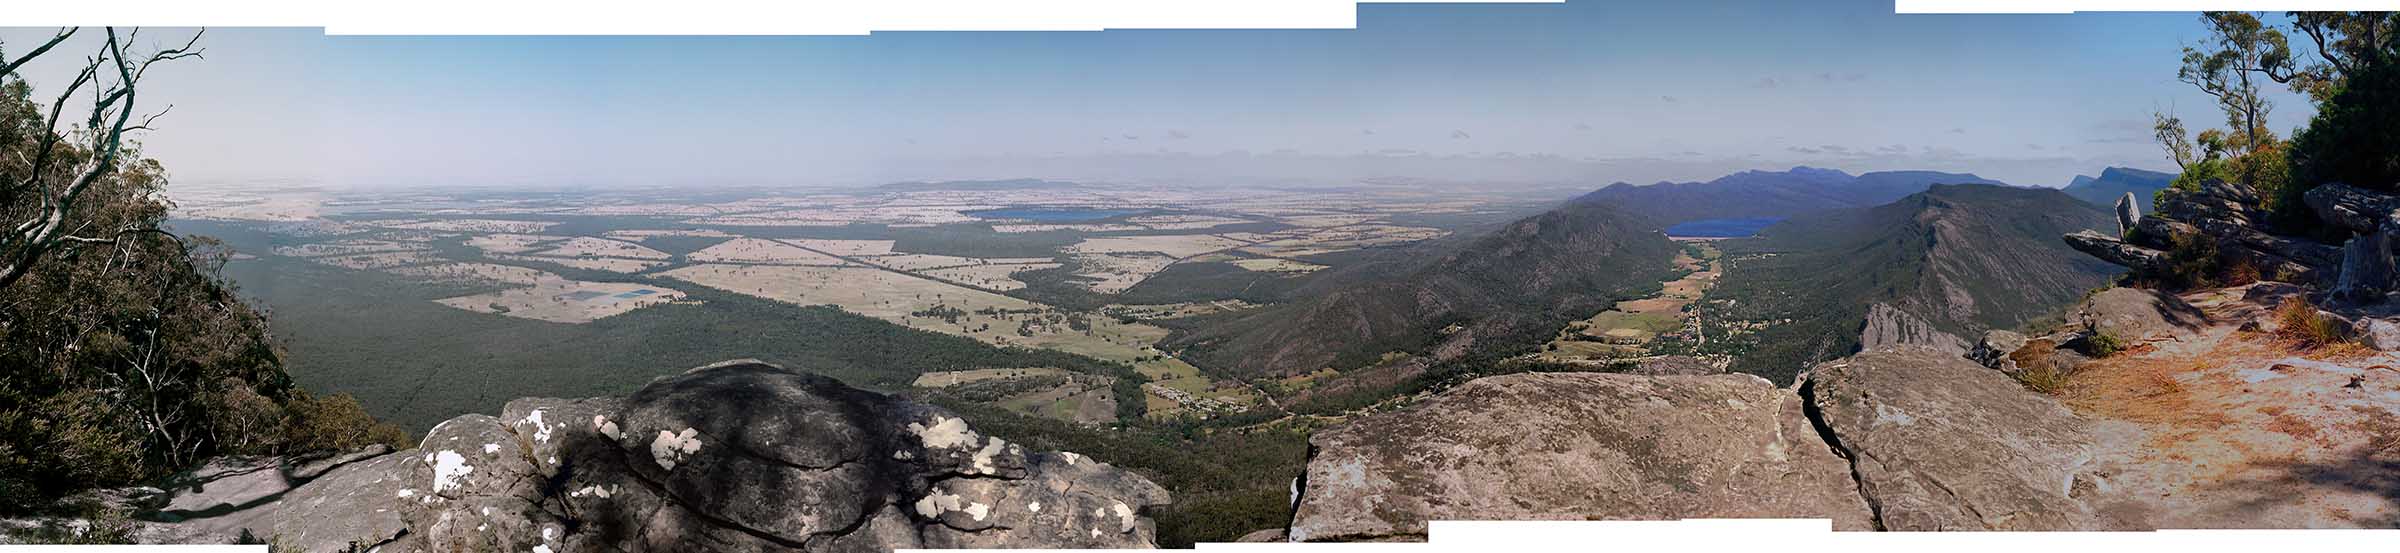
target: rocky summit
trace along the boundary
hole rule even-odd
[[[2010,531],[2137,530],[2171,528],[2391,528],[2400,520],[2400,355],[2349,346],[2297,351],[2278,334],[2277,305],[2307,292],[2302,286],[2271,282],[2180,294],[2121,288],[2093,295],[2058,330],[2037,336],[1992,332],[1967,354],[1914,344],[1876,349],[1812,366],[1788,391],[1746,375],[1682,376],[1582,373],[1517,374],[1476,379],[1398,410],[1359,418],[1316,435],[1287,539],[1297,541],[1424,540],[1428,520],[1548,519],[1825,518],[1838,529]],[[2123,336],[2120,351],[2087,355],[2077,351],[2105,332]]]
[[[1670,376],[1586,373],[1509,374],[1475,380],[1406,410],[1370,417],[1312,436],[1312,453],[1289,534],[1293,541],[1330,540],[1423,539],[1429,520],[1663,519],[1745,517],[1832,518],[1841,529],[1870,528],[1870,508],[1855,492],[1847,464],[1815,434],[1799,396],[1752,375]]]
[[[338,551],[367,546],[382,551],[887,551],[900,548],[1146,548],[1154,546],[1153,512],[1169,502],[1168,492],[1144,478],[1073,452],[1035,452],[997,436],[984,435],[947,410],[853,388],[831,379],[748,360],[709,365],[655,381],[627,397],[578,399],[527,398],[509,402],[499,417],[475,413],[435,425],[416,449],[358,456],[290,487],[292,472],[273,463],[223,473],[214,485],[167,493],[181,504],[213,506],[144,525],[144,534],[206,543],[247,536],[296,551]],[[260,480],[234,486],[237,473]]]

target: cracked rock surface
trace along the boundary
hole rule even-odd
[[[1814,366],[1801,389],[1833,445],[1851,459],[1860,494],[1874,507],[1880,528],[1899,531],[1952,530],[2011,530],[2028,531],[2136,529],[2137,523],[2106,519],[2086,500],[2106,490],[2109,471],[2102,460],[2105,443],[2123,431],[2078,416],[2053,398],[2028,392],[2007,376],[1951,353],[1925,348],[1898,348],[1868,352]]]
[[[1869,529],[1871,516],[1849,476],[1849,466],[1815,435],[1798,395],[1752,375],[1664,376],[1591,373],[1527,373],[1477,379],[1401,411],[1372,416],[1311,436],[1312,453],[1288,538],[1296,541],[1423,540],[1428,520],[1533,520],[1727,518],[1830,518],[1842,529]]]

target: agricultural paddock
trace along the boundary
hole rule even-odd
[[[1328,266],[1287,259],[1275,258],[1264,259],[1241,259],[1228,262],[1245,270],[1256,272],[1299,274],[1308,273],[1327,268]]]
[[[646,307],[680,300],[684,295],[680,291],[642,284],[590,282],[555,278],[544,278],[527,287],[435,300],[439,303],[464,310],[560,323],[580,324]]]
[[[465,239],[465,245],[490,253],[522,253],[544,248],[548,244],[566,239],[562,236],[556,236],[521,234],[486,234],[473,236]]]
[[[824,239],[783,239],[782,242],[839,257],[881,256],[894,254],[893,248],[894,240],[846,240]]]
[[[635,243],[584,236],[577,236],[555,245],[548,249],[532,252],[528,254],[551,257],[609,257],[635,259],[663,260],[672,257],[670,254]]]
[[[709,263],[770,264],[833,266],[849,265],[849,263],[817,251],[813,251],[780,241],[750,238],[737,238],[690,253],[686,257],[694,262]]]
[[[635,273],[666,265],[668,261],[660,260],[601,257],[566,257],[497,254],[488,256],[494,259],[512,261],[545,262],[575,268],[629,274]]]
[[[1060,267],[1060,263],[1023,263],[1019,264],[997,264],[975,265],[925,270],[918,272],[926,276],[1003,292],[1018,290],[1026,287],[1025,283],[1012,277],[1017,273],[1026,271],[1050,269]]]
[[[920,374],[910,385],[922,388],[940,388],[998,379],[1061,375],[1070,374],[1062,369],[1044,367],[1008,368],[929,372]]]

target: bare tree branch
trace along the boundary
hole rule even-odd
[[[25,55],[0,66],[0,76],[10,75],[26,63],[46,53],[53,48],[66,40],[79,30],[78,28],[62,28],[54,37]]]
[[[114,238],[79,237],[66,229],[74,217],[79,198],[96,183],[116,174],[126,132],[148,130],[150,123],[173,107],[133,123],[140,81],[152,65],[162,62],[203,56],[196,45],[206,30],[194,34],[182,46],[154,51],[137,60],[128,51],[127,43],[140,35],[137,28],[121,35],[114,27],[107,29],[102,51],[88,59],[86,66],[53,105],[45,135],[35,157],[33,170],[11,191],[31,189],[42,193],[42,207],[32,219],[21,222],[0,238],[0,290],[8,287],[24,276],[43,255],[62,244],[113,243]],[[113,81],[109,86],[92,88],[93,103],[82,131],[88,139],[91,158],[75,176],[54,191],[40,183],[48,174],[60,134],[55,128],[67,98],[96,81],[103,67],[113,70]],[[10,65],[10,70],[73,33],[67,30],[42,49]]]

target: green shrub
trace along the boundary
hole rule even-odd
[[[2314,184],[2330,182],[2342,182],[2363,187],[2388,190],[2400,185],[2400,108],[2400,64],[2384,63],[2363,68],[2345,79],[2343,86],[2318,106],[2317,112],[2307,127],[2293,136],[2291,153],[2294,173],[2299,182]]]
[[[385,444],[397,449],[409,447],[407,431],[389,423],[376,420],[368,414],[354,397],[346,393],[314,398],[305,391],[295,390],[293,396],[287,401],[282,450],[288,453],[301,453],[321,451],[344,451],[375,444]]]
[[[2103,358],[2111,356],[2125,349],[2126,344],[2120,339],[2107,333],[2095,331],[2083,341],[2085,354],[2097,358]]]

